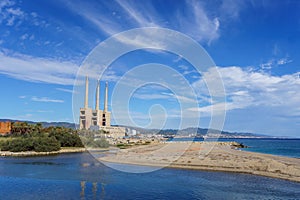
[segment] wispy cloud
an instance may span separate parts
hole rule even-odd
[[[97,27],[100,32],[109,36],[116,33],[132,28],[143,27],[162,27],[175,29],[184,33],[188,34],[197,40],[202,42],[211,42],[219,37],[219,22],[218,17],[210,17],[202,4],[196,1],[184,1],[179,4],[185,8],[183,13],[182,9],[163,14],[157,10],[153,3],[149,2],[137,2],[133,3],[125,1],[117,1],[112,3],[102,2],[94,4],[87,3],[80,1],[71,1],[65,0],[66,8],[79,15],[90,23]],[[35,57],[22,54],[5,54],[3,48],[0,54],[0,73],[17,79],[35,82],[39,82],[66,85],[72,85],[79,66],[71,62],[56,59]],[[34,12],[26,13],[19,8],[13,1],[5,0],[1,1],[0,8],[2,12],[0,22],[4,22],[14,24],[18,21],[29,20],[31,24],[39,26],[41,25],[46,26],[47,22],[39,18],[38,14]],[[160,48],[164,48],[165,44],[155,42],[155,39],[161,37],[159,32],[150,35],[146,33],[142,36],[133,38],[120,38],[121,42],[127,43],[139,47],[143,47],[150,44],[154,47]],[[25,32],[18,37],[22,41],[35,39],[35,35]],[[60,44],[61,42],[55,42],[47,40],[45,41],[38,41],[41,46]],[[111,73],[107,73],[104,78],[111,81],[115,81],[117,76]],[[110,18],[108,13],[112,13]],[[192,73],[187,71],[184,73]],[[100,11],[105,10],[105,12]]]
[[[133,28],[148,27],[156,27],[171,28],[189,35],[195,39],[202,42],[209,43],[214,40],[218,39],[220,33],[219,32],[220,20],[216,17],[211,17],[206,11],[203,4],[198,1],[183,1],[179,3],[181,8],[172,12],[164,13],[159,12],[152,2],[148,1],[144,2],[138,1],[134,2],[126,1],[118,1],[111,3],[102,2],[98,4],[91,5],[80,1],[66,1],[69,9],[82,17],[89,22],[93,24],[103,33],[110,35]],[[112,13],[110,18],[107,17],[107,13]]]
[[[26,16],[24,12],[19,8],[17,7],[13,7],[14,4],[15,6],[15,2],[10,0],[2,0],[0,4],[0,23],[5,23],[5,25],[10,26],[12,26],[18,23],[21,23]]]
[[[202,4],[198,1],[186,1],[187,7],[188,12],[184,11],[184,13],[178,12],[177,16],[177,20],[179,24],[179,31],[181,31],[191,36],[198,41],[202,41],[200,42],[207,41],[209,43],[219,37],[219,30],[220,22],[218,18],[216,17],[213,18],[209,17]]]
[[[278,58],[280,59],[273,58],[268,61],[264,63],[260,64],[260,68],[263,70],[269,70],[273,68],[281,65],[285,65],[289,63],[294,62],[292,60],[287,57],[283,57],[285,58]]]
[[[144,100],[148,100],[161,99],[170,99],[170,95],[162,94],[141,94],[137,93],[136,95],[135,93],[133,97],[136,98]]]
[[[221,19],[227,20],[230,19],[238,19],[240,14],[240,12],[243,8],[246,3],[245,1],[226,0],[223,0],[219,9]]]
[[[84,19],[91,23],[100,31],[108,35],[111,35],[119,32],[122,31],[121,27],[123,26],[122,24],[117,22],[116,20],[116,16],[111,15],[111,18],[107,17],[107,12],[115,13],[114,8],[110,7],[109,3],[103,1],[99,4],[93,4],[87,3],[83,1],[74,1],[64,0],[66,1],[61,1],[68,6],[66,7],[78,15],[79,15]],[[112,5],[116,5],[114,3],[110,2]],[[105,13],[100,11],[105,10]],[[115,20],[111,20],[114,18]]]
[[[292,62],[293,61],[287,58],[282,58],[278,60],[277,61],[277,65],[284,65]]]
[[[158,15],[153,6],[147,2],[143,2],[143,4],[136,4],[136,1],[135,3],[127,1],[123,1],[119,0],[118,3],[129,16],[141,27],[154,27],[161,26],[157,24],[154,19],[157,18],[157,14]],[[145,13],[149,13],[149,15],[145,15]]]
[[[38,113],[53,113],[53,110],[37,110]]]
[[[0,68],[0,73],[10,76],[17,79],[34,82],[49,83],[54,84],[69,85],[73,85],[74,79],[76,75],[77,71],[79,67],[75,64],[70,62],[53,60],[51,59],[33,57],[21,54],[7,55],[0,52],[0,61],[1,59]]]
[[[56,90],[57,90],[69,93],[73,93],[74,91],[70,89],[62,88],[56,88]]]
[[[198,100],[194,99],[180,95],[176,95],[172,93],[163,92],[161,93],[153,93],[153,90],[152,93],[140,94],[141,93],[134,94],[134,96],[132,97],[144,100],[164,99],[170,101],[179,100],[177,101],[186,102],[188,103],[191,102],[193,103],[197,101]]]
[[[51,99],[47,97],[32,97],[31,100],[33,101],[40,102],[44,102],[49,103],[47,102],[54,103],[63,103],[64,101],[65,100],[55,99]]]

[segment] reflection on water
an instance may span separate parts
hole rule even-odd
[[[48,162],[39,161],[35,162],[34,162],[28,161],[30,162],[14,162],[14,164],[27,165],[65,165],[62,163]]]
[[[97,182],[93,182],[93,189],[92,190],[94,198],[96,199],[97,193]]]
[[[80,182],[81,186],[81,191],[80,196],[83,200],[85,192],[85,189],[86,185],[85,187],[86,181],[82,181]]]
[[[164,169],[149,173],[139,174],[119,172],[104,166],[87,153],[80,153],[78,154],[69,154],[44,157],[16,158],[0,158],[0,199],[27,199],[31,200],[40,199],[134,199],[299,199],[300,195],[300,184],[293,182],[250,175],[242,174],[173,169]],[[135,166],[124,165],[124,167],[130,168]]]
[[[105,199],[105,184],[103,183],[101,183],[101,193],[99,195],[100,198],[96,198],[99,196],[97,196],[98,188],[98,184],[97,182],[93,182],[92,185],[92,189],[93,199]],[[81,188],[80,195],[80,199],[82,199],[82,200],[86,199],[85,192],[86,188],[86,184],[90,184],[85,181],[81,181],[80,184]]]

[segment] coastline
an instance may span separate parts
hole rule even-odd
[[[119,163],[146,166],[165,167],[187,169],[213,171],[244,173],[288,180],[291,181],[300,182],[300,159],[272,155],[245,151],[241,151],[227,142],[216,142],[212,143],[206,142],[181,142],[173,143],[168,143],[154,144],[143,146],[135,147],[127,149],[121,149],[115,154],[104,157],[98,158],[101,162],[115,163]],[[203,157],[199,157],[199,152],[204,152],[208,152]]]
[[[58,151],[46,152],[37,152],[33,151],[19,152],[1,151],[0,152],[0,156],[3,157],[25,157],[40,156],[44,156],[53,155],[69,153],[79,153],[86,152],[87,150],[86,148],[64,147],[66,148],[62,148]]]

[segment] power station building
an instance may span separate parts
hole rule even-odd
[[[112,137],[117,138],[126,136],[125,135],[125,128],[121,127],[117,127],[111,126],[111,112],[108,111],[108,84],[106,81],[105,88],[104,107],[102,111],[99,107],[100,99],[100,82],[98,79],[96,90],[96,101],[95,108],[94,110],[88,106],[89,86],[89,82],[88,77],[86,77],[85,86],[85,91],[84,108],[80,108],[80,112],[79,127],[82,130],[103,130],[109,133]]]

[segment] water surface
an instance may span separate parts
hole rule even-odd
[[[109,168],[94,160],[94,158],[87,153],[78,153],[76,154],[68,154],[44,157],[16,158],[0,158],[0,199],[28,199],[32,200],[37,199],[277,199],[300,199],[299,183],[270,178],[244,174],[217,172],[198,171],[194,170],[170,169],[166,168],[154,172],[142,174],[136,174],[120,172]],[[134,167],[127,164],[126,167]]]

